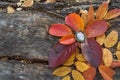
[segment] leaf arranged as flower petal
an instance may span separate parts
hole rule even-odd
[[[57,68],[53,73],[53,75],[60,76],[64,76],[71,72],[71,68],[69,67],[59,67],[61,68]]]
[[[59,40],[61,44],[63,44],[67,45],[71,44],[75,42],[75,39],[73,34],[68,35],[64,36]]]
[[[115,9],[111,10],[108,12],[104,18],[105,19],[107,20],[112,19],[116,17],[120,16],[120,9]]]
[[[108,10],[108,2],[103,2],[99,7],[96,12],[96,18],[98,19],[102,19],[106,14]]]
[[[94,20],[94,9],[92,5],[89,7],[88,15],[88,19],[87,17],[88,20],[88,23],[93,20]]]
[[[104,20],[96,20],[92,22],[88,24],[88,25],[86,29],[86,34],[88,38],[92,37],[96,37],[101,35],[104,34],[105,31],[107,30],[108,26],[107,22]]]
[[[101,45],[103,45],[106,35],[104,34],[103,34],[99,36],[97,38],[96,36],[96,41]]]
[[[85,80],[81,73],[80,73],[76,70],[72,70],[72,76],[74,80]]]
[[[94,67],[96,68],[101,64],[102,60],[102,50],[99,44],[92,38],[88,38],[84,43],[81,43],[81,46],[82,52],[85,58],[88,62],[90,64]]]
[[[96,75],[96,69],[94,67],[90,66],[89,69],[87,69],[84,73],[83,71],[83,75],[85,79],[86,80],[94,80],[94,79]]]
[[[113,80],[113,76],[115,75],[115,71],[108,67],[109,66],[100,65],[99,67],[99,71],[101,75],[104,79],[105,80]]]
[[[71,54],[75,52],[77,47],[79,46],[79,43],[75,42],[77,43],[74,43],[70,45],[65,45],[59,44],[61,43],[56,44],[54,48],[50,50],[49,57],[48,56],[49,67],[56,67],[62,64],[69,58]]]
[[[78,71],[79,70],[81,72],[87,71],[86,70],[90,67],[88,65],[83,62],[78,61],[74,63],[76,64],[75,65]]]
[[[63,36],[67,35],[72,34],[72,32],[70,28],[63,24],[52,24],[50,27],[49,32],[51,35],[60,37]]]
[[[72,14],[67,15],[65,19],[65,23],[75,30],[75,31],[79,31],[82,30],[83,32],[84,28],[84,23],[82,19],[79,15],[75,13],[70,13]]]
[[[61,80],[70,80],[70,76],[68,75],[62,78],[64,79]]]
[[[111,64],[110,68],[115,68],[120,67],[120,60],[113,60],[112,64]]]

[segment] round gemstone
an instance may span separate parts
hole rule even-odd
[[[85,36],[83,32],[78,32],[77,31],[76,36],[77,41],[82,42],[84,42],[85,38]]]

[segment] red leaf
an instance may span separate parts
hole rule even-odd
[[[92,5],[89,7],[88,15],[88,19],[87,17],[88,20],[88,23],[93,20],[94,20],[94,9]]]
[[[61,44],[63,44],[67,45],[71,44],[75,42],[75,39],[73,34],[68,35],[64,36],[59,40]]]
[[[96,18],[98,19],[102,19],[106,14],[108,10],[108,2],[103,2],[99,7],[96,12]]]
[[[81,43],[81,46],[82,52],[85,58],[88,62],[90,64],[94,67],[96,68],[101,64],[102,60],[102,50],[99,44],[92,38],[88,38],[84,43]]]
[[[110,10],[106,15],[104,18],[104,19],[108,20],[114,18],[118,16],[120,16],[120,9],[112,9],[114,10]]]
[[[96,69],[94,67],[90,66],[90,68],[84,72],[83,71],[83,75],[85,79],[86,80],[94,80],[94,79],[96,75]]]
[[[50,27],[49,32],[51,35],[58,36],[59,37],[64,36],[70,34],[72,34],[72,32],[70,28],[63,24],[52,24]]]
[[[73,13],[69,14],[67,17],[66,15],[65,21],[67,25],[68,25],[76,31],[78,31],[82,30],[83,32],[84,28],[84,23],[82,19],[79,15],[75,13]]]
[[[62,64],[69,58],[72,53],[76,51],[76,49],[79,45],[79,43],[75,42],[77,43],[74,43],[70,45],[65,45],[59,44],[61,43],[56,44],[54,48],[50,50],[48,61],[49,63],[49,67],[56,67]]]
[[[113,80],[113,76],[115,75],[115,71],[108,67],[109,66],[100,65],[99,68],[98,68],[101,75],[104,79],[105,80]]]
[[[120,67],[120,60],[114,60],[111,65],[111,66],[109,67],[114,68]]]
[[[90,37],[88,38],[92,37],[96,37],[101,35],[104,34],[105,31],[107,30],[108,26],[107,22],[104,20],[96,20],[88,24],[87,28],[86,29],[86,33],[87,37]]]

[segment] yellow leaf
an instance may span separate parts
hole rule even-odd
[[[74,62],[75,57],[75,53],[74,53],[67,59],[69,60],[65,61],[66,62],[62,65],[68,66],[72,65]]]
[[[83,62],[78,61],[74,63],[76,64],[75,65],[78,71],[79,70],[81,72],[87,71],[86,70],[90,67],[88,65]]]
[[[118,38],[118,32],[114,30],[110,32],[107,36],[104,42],[105,47],[109,48],[114,46],[117,42]]]
[[[120,50],[120,40],[117,45],[117,50]]]
[[[80,73],[76,70],[72,70],[72,76],[74,80],[85,80],[82,74]]]
[[[96,36],[96,41],[101,45],[103,45],[105,38],[105,34],[102,35],[97,37]]]
[[[118,59],[119,61],[120,59],[120,51],[116,51],[116,55]]]
[[[104,48],[103,51],[103,61],[106,66],[110,66],[112,63],[113,59],[112,54],[110,50],[106,48]]]
[[[70,76],[68,75],[62,78],[64,79],[61,80],[70,80]]]
[[[70,73],[71,72],[71,68],[69,67],[59,67],[61,68],[57,68],[53,73],[53,75],[58,76],[64,76]]]
[[[56,2],[56,0],[47,0],[46,3],[51,3]]]
[[[23,4],[22,3],[21,7],[31,7],[34,3],[34,1],[32,0],[25,0]]]
[[[15,11],[13,7],[9,6],[7,8],[7,13],[14,13]]]
[[[78,53],[76,56],[77,60],[85,62],[83,61],[86,61],[83,55],[83,54]]]

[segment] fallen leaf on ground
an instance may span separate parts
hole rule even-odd
[[[88,65],[83,62],[78,61],[76,62],[75,63],[76,69],[80,71],[81,72],[87,71],[86,70],[90,67]]]
[[[111,65],[110,68],[115,68],[120,67],[120,60],[114,60]]]
[[[66,66],[69,66],[73,64],[74,62],[75,57],[75,53],[74,53],[66,60],[68,61],[64,61],[66,62],[62,65]]]
[[[115,71],[110,68],[109,67],[104,65],[100,65],[99,68],[98,68],[101,75],[104,79],[105,80],[113,80],[113,76],[115,75]]]
[[[107,2],[103,2],[99,7],[96,12],[96,18],[98,19],[102,19],[106,14],[108,10],[108,3]]]
[[[117,57],[118,60],[120,60],[120,51],[116,51],[116,53],[115,53]]]
[[[7,13],[14,13],[15,11],[13,7],[12,6],[8,6],[7,9]]]
[[[62,80],[70,80],[70,76],[68,75],[64,77],[63,76]]]
[[[70,73],[71,72],[71,68],[69,67],[60,67],[56,69],[53,73],[53,75],[58,76],[64,76]]]
[[[117,45],[117,50],[120,50],[120,40]]]
[[[21,6],[22,7],[29,7],[33,6],[34,2],[33,0],[25,0]]]
[[[46,3],[51,3],[56,2],[56,0],[47,0]]]
[[[94,67],[90,66],[87,70],[83,72],[83,77],[84,75],[85,80],[94,80],[94,79],[96,75],[96,69]]]
[[[118,39],[118,32],[114,30],[112,30],[107,36],[104,42],[105,47],[109,48],[112,47],[117,43]]]
[[[103,34],[101,35],[97,37],[96,36],[96,41],[101,45],[103,45],[105,38],[105,34]]]
[[[85,80],[82,74],[76,70],[72,70],[72,76],[74,80]]]
[[[112,54],[110,50],[106,48],[103,48],[103,61],[106,66],[110,66],[113,60]]]

